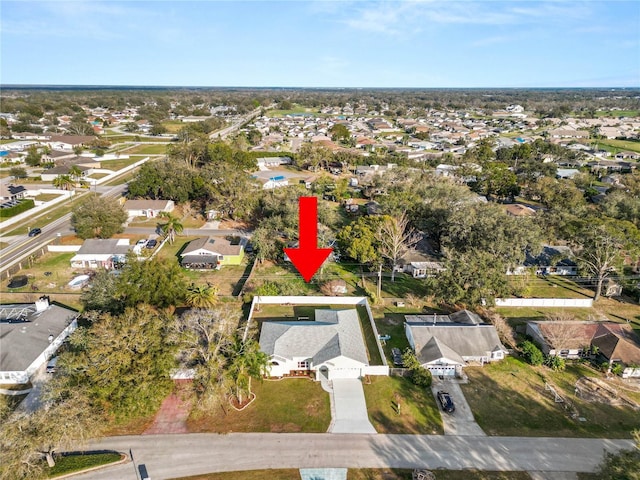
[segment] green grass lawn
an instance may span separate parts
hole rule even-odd
[[[91,468],[116,462],[122,459],[121,454],[115,453],[105,453],[93,454],[58,456],[56,458],[56,465],[46,471],[47,478],[54,478],[63,475]]]
[[[525,285],[525,290],[524,297],[529,298],[592,298],[594,294],[593,290],[586,289],[580,286],[569,279],[555,275],[550,275],[544,278],[533,275],[526,276],[516,275],[512,275],[508,277],[509,282],[514,285]]]
[[[640,152],[640,141],[621,140],[611,139],[603,139],[597,141],[598,145],[607,145],[618,150],[614,153],[616,153],[623,150],[628,151]]]
[[[133,158],[124,158],[112,160],[101,161],[101,168],[108,169],[113,171],[117,171],[122,169],[135,163],[140,159],[136,158]]]
[[[576,397],[574,393],[574,386],[577,379],[583,376],[598,376],[598,373],[583,365],[568,365],[564,372],[555,372],[545,367],[531,367],[518,358],[509,357],[503,361],[481,367],[469,367],[464,370],[469,377],[470,382],[462,387],[476,419],[485,432],[490,435],[574,437],[629,438],[632,429],[640,427],[640,416],[630,408],[612,406],[600,403],[591,403]],[[575,409],[567,407],[567,403],[556,403],[550,392],[545,391],[545,381],[551,382],[563,397],[572,403]],[[570,416],[575,412],[587,420],[583,422]]]
[[[126,153],[129,154],[139,154],[143,155],[160,154],[166,154],[166,149],[168,144],[152,144],[150,145],[140,145],[128,150]]]
[[[167,120],[162,122],[162,125],[166,128],[168,133],[176,133],[178,132],[187,125],[188,124],[186,124],[180,120]]]
[[[41,194],[35,197],[34,198],[35,201],[39,201],[46,202],[59,198],[61,194],[65,193],[61,191],[61,193],[59,194]]]
[[[410,346],[406,337],[404,329],[405,313],[388,313],[382,318],[376,318],[376,323],[378,331],[381,336],[389,335],[391,338],[384,343],[384,349],[388,364],[391,368],[393,366],[391,352],[391,348],[398,348],[403,352]],[[420,314],[420,312],[411,312],[414,314]]]
[[[262,382],[253,382],[252,388],[256,396],[254,402],[240,412],[226,405],[224,410],[215,411],[206,416],[198,417],[191,417],[188,421],[188,427],[190,432],[217,432],[221,433],[238,432],[302,432],[311,433],[326,432],[331,419],[329,394],[323,390],[320,384],[307,378],[289,378],[277,381],[266,380]]]
[[[364,383],[364,390],[369,418],[378,433],[393,434],[443,434],[443,428],[440,413],[430,389],[417,387],[405,378],[397,376],[386,377],[373,376],[370,384]],[[399,400],[400,406],[400,414],[397,413],[396,405]]]

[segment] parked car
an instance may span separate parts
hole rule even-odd
[[[153,239],[146,241],[146,243],[145,248],[152,249],[157,245],[157,240]]]
[[[455,410],[455,406],[448,392],[442,391],[437,391],[437,398],[443,410],[447,413],[453,413]]]
[[[402,356],[402,354],[399,348],[392,348],[391,352],[394,366],[400,367],[404,367]]]
[[[39,228],[34,228],[30,230],[28,234],[29,237],[34,237],[42,233],[41,229]]]
[[[147,240],[145,239],[141,239],[136,242],[136,246],[138,246],[142,247],[146,245],[147,244]]]

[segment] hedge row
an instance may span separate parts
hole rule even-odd
[[[5,208],[0,208],[0,218],[9,218],[28,210],[34,207],[35,203],[33,199],[24,199],[19,203],[13,207]]]

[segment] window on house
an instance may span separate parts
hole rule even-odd
[[[298,362],[298,364],[297,368],[300,369],[309,369],[309,362],[307,361],[300,361],[302,362]]]

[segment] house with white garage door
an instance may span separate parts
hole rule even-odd
[[[434,375],[450,377],[462,375],[462,369],[469,364],[481,364],[502,360],[508,352],[501,342],[493,325],[483,323],[479,316],[467,310],[463,310],[449,315],[405,315],[405,334],[420,363]]]
[[[281,377],[314,374],[317,381],[323,377],[329,380],[341,378],[361,378],[369,373],[369,361],[357,310],[352,308],[343,310],[329,309],[315,309],[315,320],[279,321],[267,321],[262,323],[259,343],[261,350],[269,355],[271,360],[269,377]]]

